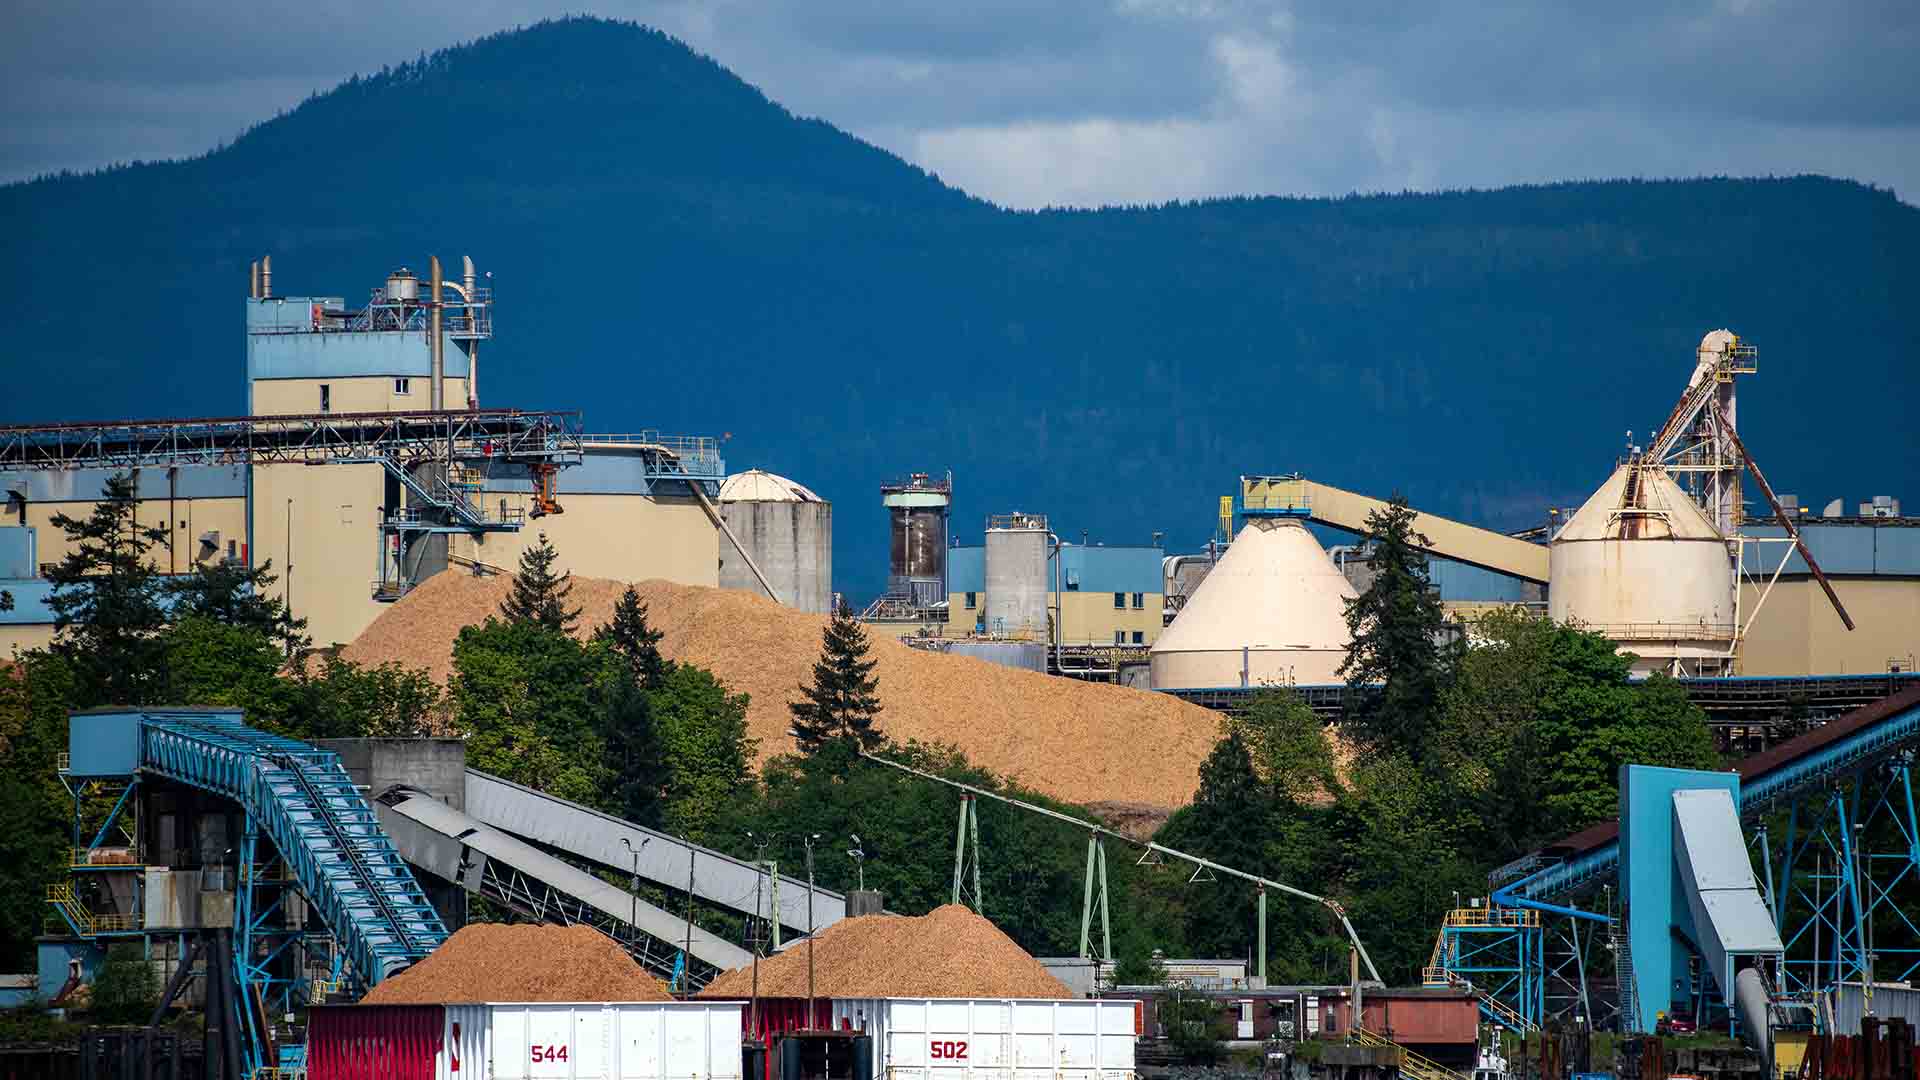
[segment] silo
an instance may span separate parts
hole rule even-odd
[[[1575,623],[1606,636],[1637,657],[1635,672],[1666,671],[1673,674],[1722,675],[1730,671],[1735,635],[1737,581],[1730,543],[1662,467],[1641,462],[1622,464],[1555,536],[1550,547],[1549,613],[1555,621]]]
[[[806,487],[784,477],[757,469],[729,476],[720,489],[717,502],[722,519],[767,578],[779,602],[813,614],[831,612],[832,506]],[[718,579],[720,586],[767,595],[767,591],[734,544],[724,534],[720,537],[721,557]]]
[[[883,504],[889,512],[890,556],[887,595],[910,600],[915,607],[928,608],[947,601],[947,572],[948,518],[951,502],[951,473],[943,479],[916,473],[904,481],[882,485]]]
[[[1352,645],[1345,620],[1345,603],[1358,594],[1303,524],[1294,517],[1251,517],[1151,648],[1148,677],[1154,690],[1272,685],[1323,685],[1343,682],[1337,672]]]
[[[985,536],[985,629],[989,635],[1046,640],[1049,625],[1047,612],[1049,533],[1045,515],[1014,513],[988,517]]]

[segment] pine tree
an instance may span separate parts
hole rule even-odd
[[[543,531],[537,538],[537,543],[523,551],[511,594],[501,605],[502,616],[510,623],[530,623],[561,632],[572,632],[579,621],[581,608],[567,609],[566,604],[572,590],[570,571],[557,575],[552,572],[558,554]]]
[[[595,640],[605,644],[624,660],[633,678],[641,688],[650,691],[657,690],[663,685],[673,665],[662,657],[657,644],[664,638],[662,632],[650,626],[647,606],[641,603],[636,590],[629,585],[616,604],[612,620],[595,630]]]
[[[1373,579],[1364,592],[1346,603],[1346,620],[1353,644],[1338,672],[1349,684],[1379,686],[1348,719],[1357,737],[1376,748],[1403,751],[1417,761],[1424,758],[1428,739],[1438,723],[1442,695],[1450,681],[1458,649],[1441,644],[1447,625],[1437,592],[1432,585],[1425,550],[1431,542],[1412,527],[1416,516],[1403,496],[1396,494],[1385,508],[1368,514],[1369,566]]]
[[[170,546],[166,530],[139,524],[136,513],[137,486],[132,473],[110,476],[90,515],[84,520],[57,513],[49,522],[63,531],[71,550],[46,575],[54,587],[47,604],[55,614],[55,652],[72,662],[79,684],[80,707],[108,704],[147,704],[164,682],[160,672],[162,649],[158,636],[168,622],[160,576],[148,556],[153,549]]]
[[[800,688],[804,699],[788,704],[794,719],[790,731],[803,753],[812,755],[830,742],[845,739],[864,752],[879,747],[883,737],[874,725],[880,711],[878,680],[873,674],[878,662],[868,658],[870,644],[862,626],[845,612],[836,615],[823,632],[823,650],[813,669],[813,685]]]
[[[254,569],[235,562],[220,561],[197,566],[193,572],[166,583],[166,591],[173,599],[172,618],[201,616],[222,624],[253,630],[274,641],[288,657],[305,650],[312,643],[306,633],[307,619],[293,617],[283,598],[273,595],[272,588],[277,581],[270,560]]]

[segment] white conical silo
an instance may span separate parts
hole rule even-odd
[[[1346,602],[1356,597],[1356,591],[1300,520],[1283,517],[1252,517],[1244,526],[1150,651],[1150,680],[1154,689],[1182,689],[1276,684],[1323,685],[1344,682],[1337,673],[1352,644],[1345,619]]]
[[[831,611],[832,505],[804,486],[776,474],[755,469],[727,477],[717,497],[720,515],[765,576],[783,604],[808,612],[825,614]],[[766,595],[767,591],[724,533],[719,538],[721,553],[718,581],[720,586]]]
[[[1725,674],[1730,668],[1735,638],[1737,580],[1730,543],[1662,467],[1633,462],[1621,465],[1556,534],[1550,546],[1549,613],[1555,621],[1576,623],[1610,638],[1637,657],[1634,670],[1707,675]]]

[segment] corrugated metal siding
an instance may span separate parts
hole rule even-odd
[[[1872,996],[1873,1014],[1878,1019],[1902,1018],[1910,1025],[1920,1026],[1920,989],[1891,987],[1875,985]],[[1844,984],[1832,994],[1835,1034],[1858,1036],[1861,1032],[1861,1021],[1865,1013],[1865,995],[1861,983]]]
[[[1877,575],[1920,576],[1920,528],[1905,525],[1895,526],[1806,524],[1800,527],[1802,538],[1825,573],[1833,575]],[[1749,573],[1771,575],[1784,553],[1782,544],[1762,544],[1743,547],[1742,564]],[[1743,530],[1751,537],[1782,539],[1786,534],[1780,526],[1754,525]],[[1803,559],[1796,553],[1787,559],[1784,574],[1801,576],[1809,572]]]
[[[330,1006],[314,1008],[309,1015],[307,1054],[308,1080],[435,1080],[445,1030],[443,1006]]]
[[[35,563],[36,531],[33,527],[11,526],[0,528],[0,580],[35,577],[37,573]]]
[[[949,550],[947,562],[948,593],[985,592],[984,547],[957,547]]]
[[[1519,603],[1528,599],[1527,590],[1529,583],[1507,575],[1443,558],[1434,557],[1429,560],[1431,579],[1444,600],[1499,603]]]
[[[453,1005],[445,1007],[445,1027],[441,1052],[436,1059],[436,1080],[483,1080],[487,1076],[491,1057],[490,1032],[491,1007],[483,1005]]]
[[[166,499],[171,494],[177,498],[240,498],[246,495],[247,465],[182,465],[175,470],[170,487],[168,470],[160,468],[135,470],[137,497],[144,500]],[[98,500],[107,479],[126,470],[96,468],[69,470],[24,470],[0,472],[0,491],[21,492],[30,503],[90,501]]]

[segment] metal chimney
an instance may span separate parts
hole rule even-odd
[[[444,359],[442,329],[442,269],[437,256],[430,256],[430,284],[428,297],[429,313],[429,335],[431,362],[431,379],[430,408],[436,412],[444,410]]]
[[[270,255],[263,257],[260,264],[260,299],[272,298],[272,287],[271,277],[272,271]]]
[[[469,337],[468,347],[467,409],[477,411],[477,358],[479,335],[475,268],[471,257],[462,255],[464,298],[467,304],[467,313]]]
[[[256,300],[260,298],[260,266],[257,259],[250,264],[250,298]]]

